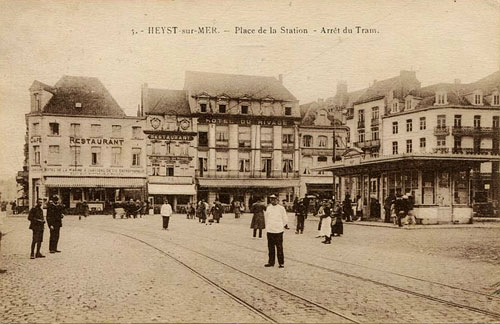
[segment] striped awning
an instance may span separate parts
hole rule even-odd
[[[48,187],[70,187],[93,188],[141,188],[145,186],[145,179],[141,178],[132,178],[94,177],[47,177],[44,184]]]
[[[153,195],[195,195],[196,193],[194,184],[148,184],[148,194]]]

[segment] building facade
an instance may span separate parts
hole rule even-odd
[[[40,198],[47,198],[57,193],[66,207],[71,209],[76,208],[78,203],[87,201],[91,209],[99,211],[109,208],[112,202],[128,199],[144,199],[146,186],[146,156],[143,145],[144,141],[142,118],[128,117],[97,78],[63,76],[53,87],[35,80],[30,89],[31,101],[31,110],[26,116],[27,129],[26,146],[29,196],[30,208]]]

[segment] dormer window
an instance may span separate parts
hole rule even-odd
[[[242,105],[241,108],[241,114],[248,114],[248,105]]]
[[[396,100],[395,100],[392,102],[391,113],[397,113],[399,110],[399,102]]]
[[[204,112],[203,113],[207,112],[207,104],[205,103],[200,103],[200,112]]]
[[[407,110],[411,110],[412,108],[412,100],[411,98],[407,98],[405,102],[405,109]]]
[[[36,111],[40,111],[41,109],[41,101],[40,94],[36,93],[34,94],[35,100],[35,107]]]
[[[290,107],[285,107],[285,116],[291,116],[292,114],[292,108]]]
[[[482,91],[478,90],[473,93],[473,104],[476,105],[482,105],[483,103],[483,96]]]
[[[226,113],[226,104],[220,104],[218,105],[219,109],[219,113]]]
[[[447,93],[443,91],[439,91],[437,92],[436,93],[436,100],[435,104],[438,105],[443,105],[447,104]]]
[[[492,105],[497,106],[499,106],[500,104],[500,96],[498,91],[494,91],[496,92],[493,92],[492,97]]]

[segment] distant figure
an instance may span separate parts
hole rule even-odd
[[[194,219],[195,217],[196,211],[194,206],[193,203],[189,202],[187,206],[187,219]]]
[[[360,195],[357,195],[356,198],[356,217],[357,217],[356,221],[361,221],[363,216],[363,204],[362,199]]]
[[[412,224],[416,225],[416,219],[414,209],[414,199],[412,195],[410,194],[408,194],[407,211],[407,222],[409,225]]]
[[[216,202],[215,200],[212,210],[213,221],[216,221],[214,222],[219,223],[223,213],[223,207],[221,203],[217,200]]]
[[[324,215],[321,222],[321,227],[320,234],[323,238],[324,236],[324,241],[322,241],[322,243],[327,244],[331,244],[331,232],[332,218],[331,203],[327,201],[325,202],[324,203]]]
[[[141,219],[143,215],[143,202],[139,199],[137,199],[136,202],[136,212],[139,216]]]
[[[321,231],[323,219],[327,216],[325,216],[325,202],[323,201],[319,202],[318,203],[318,208],[316,214],[319,218],[318,227],[318,235],[316,236],[317,238],[322,237],[323,233],[322,235]]]
[[[0,265],[4,264],[2,262],[1,246],[2,236],[5,235],[4,221],[5,213],[4,214],[2,209],[0,212]],[[8,271],[5,269],[1,269],[0,267],[0,275],[1,273],[5,273]]]
[[[332,237],[337,236],[342,236],[343,234],[342,210],[342,209],[338,201],[334,201],[333,206],[333,212],[332,233]]]
[[[17,214],[17,205],[15,201],[12,201],[11,205],[12,209],[12,213],[15,214]]]
[[[235,218],[240,218],[241,216],[241,211],[242,213],[241,207],[241,203],[238,201],[234,201],[233,207],[233,211],[235,214]]]
[[[60,233],[60,227],[62,227],[62,224],[64,205],[59,203],[59,197],[56,195],[54,195],[51,200],[49,200],[47,207],[47,222],[50,230],[49,247],[49,253],[57,253],[62,252],[57,249]]]
[[[262,197],[250,207],[253,214],[250,227],[251,228],[253,229],[253,237],[255,238],[258,230],[258,238],[261,239],[262,237],[262,231],[265,227],[265,219],[264,214],[267,207],[264,201],[264,197]]]
[[[345,197],[343,204],[343,212],[346,222],[351,222],[352,220],[352,213],[353,211],[350,196],[350,194],[346,192]]]
[[[83,201],[82,205],[81,206],[81,214],[83,214],[79,216],[79,220],[80,220],[82,215],[85,217],[83,218],[87,218],[87,217],[89,214],[89,207],[86,201]]]
[[[172,215],[172,208],[167,199],[165,199],[163,204],[161,207],[160,213],[162,217],[163,224],[163,228],[164,230],[168,230],[170,216]]]
[[[295,213],[297,222],[296,223],[296,229],[295,234],[303,234],[305,220],[307,216],[307,209],[302,198],[295,203]]]
[[[197,213],[198,218],[200,223],[205,223],[206,221],[207,216],[206,213],[206,206],[203,199],[198,202]]]
[[[384,204],[384,222],[386,223],[390,223],[391,221],[391,207],[394,202],[395,198],[393,194],[392,193],[385,199]]]
[[[396,215],[397,225],[400,227],[402,227],[402,218],[406,217],[405,216],[405,203],[401,194],[398,194],[396,200],[394,204],[394,207]]]
[[[42,207],[42,199],[38,199],[36,206],[32,208],[29,212],[28,219],[31,222],[29,227],[33,233],[32,237],[31,250],[30,259],[40,258],[44,258],[45,256],[41,254],[40,250],[43,239],[43,235],[45,223]],[[36,247],[36,255],[35,252],[35,245]]]
[[[278,198],[274,195],[270,195],[271,204],[266,209],[265,216],[265,220],[267,232],[268,248],[268,262],[264,267],[273,267],[275,263],[275,257],[277,253],[279,268],[284,268],[283,238],[284,229],[288,229],[288,220],[287,213],[284,207],[278,204]]]

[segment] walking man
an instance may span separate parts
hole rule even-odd
[[[62,218],[64,217],[63,213],[64,205],[60,204],[58,196],[54,195],[48,204],[47,209],[47,222],[50,230],[49,247],[49,253],[57,253],[62,252],[57,249],[60,233],[60,227],[62,227]]]
[[[278,198],[274,195],[270,195],[271,204],[267,208],[265,214],[265,225],[267,230],[268,250],[268,255],[269,257],[268,262],[264,267],[273,267],[275,262],[275,253],[277,253],[279,268],[284,268],[283,239],[284,229],[288,229],[288,219],[286,211],[284,207],[278,204]]]
[[[297,218],[296,230],[295,234],[303,234],[304,226],[305,219],[307,215],[307,208],[304,204],[303,199],[300,199],[296,204],[295,208],[296,220]]]
[[[265,203],[264,204],[264,199],[262,196],[258,201],[253,204],[251,208],[253,215],[250,228],[254,229],[253,230],[253,237],[255,238],[257,234],[257,230],[258,232],[258,238],[261,239],[262,237],[262,231],[265,227],[265,219],[264,214],[267,207]]]
[[[41,246],[43,239],[43,235],[45,222],[43,214],[42,205],[42,200],[38,198],[36,206],[32,208],[29,212],[28,219],[30,222],[30,228],[33,233],[31,247],[31,252],[30,257],[31,259],[40,258],[46,257],[40,253]],[[36,255],[35,252],[35,245],[36,247]]]
[[[163,221],[163,228],[164,230],[168,230],[169,221],[170,217],[172,214],[172,208],[167,199],[165,199],[163,204],[161,207],[161,211],[160,211]]]

